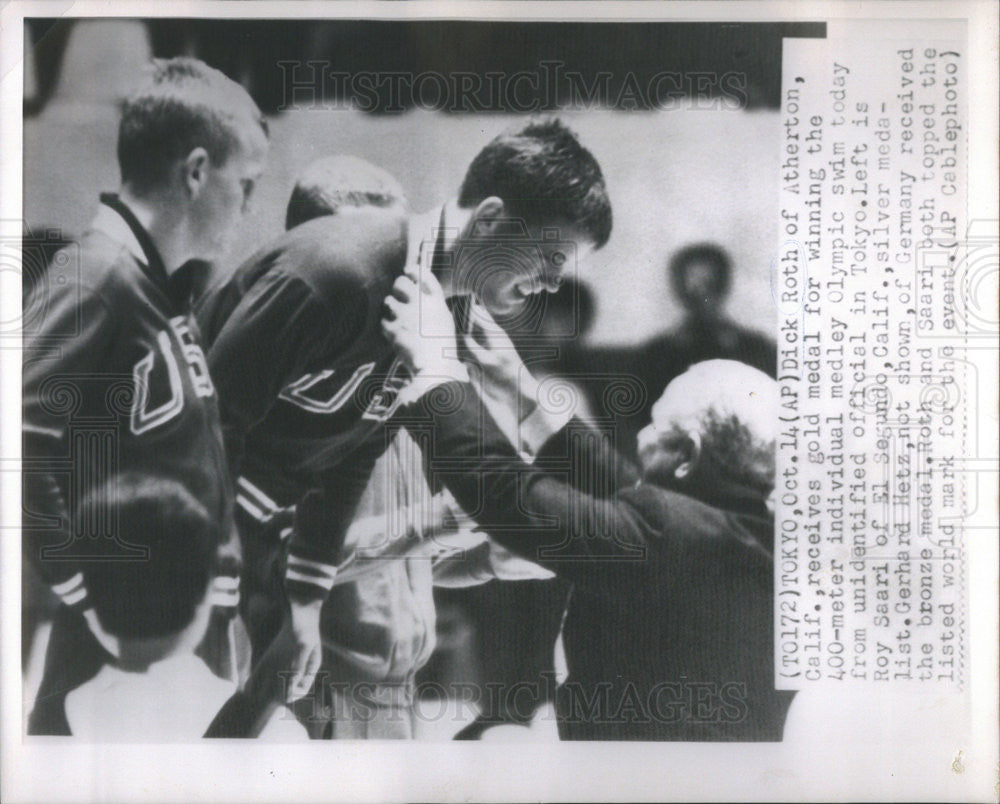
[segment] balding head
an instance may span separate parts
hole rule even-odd
[[[712,360],[696,364],[671,382],[652,410],[652,422],[639,433],[639,451],[645,477],[662,485],[683,486],[721,476],[767,494],[774,488],[774,457],[778,404],[778,384],[765,374],[742,363],[726,360]]]
[[[406,211],[407,203],[404,192],[398,181],[386,171],[360,158],[344,155],[320,158],[309,164],[297,179],[289,203],[286,216],[286,229],[290,229],[300,224],[318,217],[335,214],[343,208],[379,207],[386,208],[397,207],[402,211]]]

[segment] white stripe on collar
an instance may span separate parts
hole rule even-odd
[[[148,260],[138,240],[127,223],[118,212],[105,204],[101,203],[97,212],[89,227],[93,231],[99,231],[126,248],[132,256],[144,265],[148,266]]]

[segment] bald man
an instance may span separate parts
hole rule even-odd
[[[588,426],[574,420],[545,443],[532,465],[525,463],[486,412],[462,369],[436,341],[420,337],[420,321],[445,315],[440,289],[425,275],[420,289],[409,275],[396,280],[382,327],[414,374],[414,385],[427,396],[406,411],[432,421],[429,460],[433,482],[442,481],[465,509],[477,511],[477,521],[498,543],[574,582],[563,630],[568,676],[556,695],[561,739],[717,741],[779,741],[792,693],[775,691],[773,663],[773,517],[766,504],[774,484],[774,449],[777,396],[776,383],[760,371],[731,360],[699,363],[673,381],[653,408],[652,421],[639,435],[640,476],[595,450]],[[608,496],[597,497],[579,488],[596,476],[609,477]]]

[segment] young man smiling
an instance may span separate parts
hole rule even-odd
[[[465,333],[523,314],[532,296],[557,289],[564,273],[606,242],[611,231],[611,210],[598,162],[560,121],[533,122],[494,138],[471,163],[458,196],[422,215],[408,216],[388,194],[372,191],[363,203],[349,202],[340,213],[300,223],[253,256],[222,285],[210,290],[198,313],[208,337],[210,370],[219,392],[228,445],[240,493],[261,518],[295,506],[285,584],[291,606],[291,620],[277,637],[272,653],[278,670],[291,670],[288,698],[295,699],[308,693],[320,662],[320,609],[332,586],[340,549],[374,465],[392,436],[385,424],[393,418],[411,376],[383,336],[380,323],[384,298],[406,265],[422,264],[435,273],[454,302],[453,313]]]

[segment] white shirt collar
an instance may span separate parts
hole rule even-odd
[[[434,212],[423,213],[412,217],[408,223],[407,266],[418,266],[424,259],[431,260],[441,232],[441,228],[444,217],[444,205]]]
[[[90,230],[101,232],[127,249],[131,255],[144,265],[148,266],[148,260],[142,248],[131,229],[121,215],[106,204],[102,203],[90,225]]]

